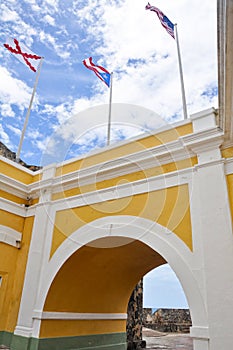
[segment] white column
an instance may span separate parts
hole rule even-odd
[[[193,223],[193,225],[199,228],[199,232],[194,231],[195,249],[199,247],[201,251],[200,256],[202,268],[202,292],[206,307],[208,320],[208,327],[198,327],[195,323],[191,330],[191,334],[194,338],[194,350],[227,350],[232,348],[233,340],[233,319],[232,315],[233,309],[233,249],[232,220],[230,212],[229,198],[226,180],[224,161],[221,157],[221,153],[219,148],[222,142],[221,137],[215,137],[213,140],[207,139],[198,145],[191,146],[192,150],[198,155],[198,164],[195,168],[196,172],[194,178],[193,191],[198,191],[199,200],[196,199],[194,220],[199,220],[199,223]],[[194,127],[194,131],[201,132],[214,127],[214,114],[209,110],[210,114],[206,113],[206,118],[202,115],[196,115],[197,119],[193,121]]]
[[[49,189],[49,185],[55,173],[55,165],[43,168],[43,173],[42,182],[46,185],[43,189],[43,184],[41,190],[39,203],[36,208],[31,241],[29,251],[27,264],[24,283],[17,324],[14,334],[26,337],[31,337],[33,333],[33,314],[40,287],[40,281],[45,267],[48,261],[54,222],[54,215],[51,209],[51,192]]]

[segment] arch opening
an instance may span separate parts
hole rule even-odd
[[[203,325],[206,321],[205,311],[198,286],[191,271],[192,255],[188,248],[177,236],[160,225],[141,218],[123,217],[124,224],[128,220],[129,224],[125,225],[122,235],[122,222],[119,226],[120,217],[110,217],[97,220],[93,223],[78,230],[65,242],[61,246],[52,257],[45,282],[41,290],[42,317],[38,336],[42,342],[50,339],[71,338],[78,342],[80,337],[82,343],[94,344],[103,341],[105,345],[110,341],[112,349],[126,349],[126,313],[129,298],[136,283],[149,271],[168,262],[179,277],[190,307],[193,322]],[[111,222],[111,231],[106,223]],[[115,340],[108,340],[115,336]]]

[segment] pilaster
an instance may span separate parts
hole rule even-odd
[[[56,167],[52,165],[43,169],[43,173],[42,180],[46,180],[47,185],[45,189],[41,188],[39,203],[35,209],[35,216],[31,242],[29,250],[28,258],[23,289],[18,318],[17,325],[14,332],[16,342],[18,336],[29,338],[33,335],[33,314],[38,294],[39,294],[41,278],[49,258],[50,244],[54,221],[54,216],[51,209],[51,192],[49,189],[48,182],[52,183]],[[14,347],[14,338],[13,340],[13,349]]]
[[[205,302],[208,318],[208,326],[194,325],[191,329],[191,334],[194,339],[194,349],[203,350],[208,350],[231,349],[233,341],[233,335],[232,331],[233,323],[232,317],[233,301],[232,297],[233,293],[233,247],[232,224],[226,180],[224,160],[221,158],[220,147],[223,140],[220,130],[211,141],[207,139],[206,141],[196,145],[187,144],[197,155],[198,159],[198,163],[195,167],[192,191],[198,194],[198,198],[194,196],[196,203],[193,207],[192,217],[194,221],[192,226],[199,229],[193,232],[196,245],[201,250],[200,259],[201,259],[200,266],[201,272],[200,274],[202,281],[198,283],[202,286],[201,291]],[[198,120],[195,121],[197,131],[205,130],[208,126],[214,130],[215,126],[212,124],[214,116],[208,115],[206,118],[202,116],[199,130],[198,129]]]

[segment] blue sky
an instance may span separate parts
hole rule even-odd
[[[166,124],[183,119],[176,46],[174,41],[160,24],[156,14],[145,10],[146,1],[140,0],[14,0],[4,0],[0,5],[0,39],[0,140],[16,153],[24,120],[29,103],[35,79],[35,74],[8,52],[3,45],[7,41],[7,37],[15,38],[26,45],[35,53],[44,57],[40,78],[22,148],[21,158],[28,163],[37,165],[78,156],[94,149],[103,147],[106,143],[107,116],[106,111],[110,90],[90,71],[81,62],[92,55],[94,62],[113,72],[113,104],[127,104],[127,111],[114,113],[112,121],[112,142],[127,139],[140,133],[153,130],[162,124]],[[150,3],[159,7],[173,23],[177,23],[182,56],[188,115],[210,107],[217,107],[217,52],[216,1],[186,0],[159,0]],[[135,113],[134,105],[144,109],[148,113]]]

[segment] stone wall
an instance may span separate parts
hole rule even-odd
[[[151,308],[144,308],[143,311],[143,326],[156,330],[163,332],[177,332],[188,333],[190,328],[192,324],[189,309],[167,309],[163,308],[157,309],[154,313]]]
[[[6,147],[1,141],[0,144],[0,155],[15,162],[16,162],[16,153],[11,151],[11,150]],[[20,158],[19,163],[20,164],[33,171],[36,171],[42,168],[43,167],[33,165],[29,165],[24,162]]]
[[[127,349],[129,350],[145,348],[147,346],[146,345],[145,341],[142,341],[142,334],[143,312],[143,280],[140,280],[138,284],[136,286],[132,293],[128,304],[128,308],[127,312],[128,316],[127,321]]]

